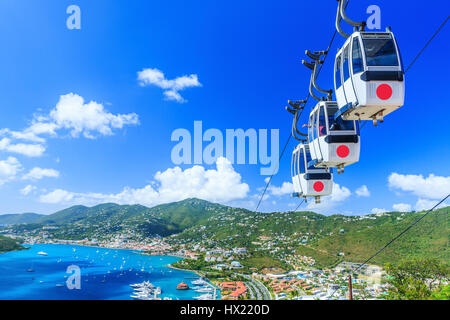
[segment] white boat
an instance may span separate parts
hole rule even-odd
[[[197,291],[195,292],[204,293],[210,293],[214,291],[211,287],[203,287],[194,291]]]
[[[199,279],[191,281],[192,284],[195,285],[203,285],[207,283],[207,282],[200,278]]]
[[[193,289],[194,291],[205,287],[203,286],[195,286],[190,289]]]
[[[41,251],[37,253],[38,255],[47,256],[48,256],[48,254],[42,251]]]
[[[197,297],[194,297],[194,299],[199,300],[214,300],[214,298],[212,294],[204,294]]]

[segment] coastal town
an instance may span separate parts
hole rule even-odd
[[[129,234],[120,234],[109,240],[88,239],[76,240],[54,239],[50,231],[52,227],[45,227],[37,233],[24,236],[24,243],[31,244],[58,244],[90,246],[114,249],[128,249],[148,255],[157,256],[175,256],[181,259],[167,267],[196,272],[201,282],[209,283],[213,289],[209,289],[207,294],[202,295],[203,299],[242,300],[343,300],[348,299],[348,291],[349,271],[360,265],[346,262],[342,262],[332,268],[317,268],[313,258],[294,254],[286,255],[284,268],[277,267],[267,268],[258,268],[245,263],[259,252],[242,247],[214,247],[193,243],[180,243],[173,237],[164,238],[156,237],[138,241],[131,239]],[[386,275],[381,267],[373,265],[362,266],[358,274],[352,274],[353,299],[382,299],[387,289],[385,279]],[[6,229],[2,232],[10,237],[19,237]],[[272,245],[272,251],[278,247]]]

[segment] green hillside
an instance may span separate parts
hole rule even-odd
[[[211,217],[220,212],[228,212],[228,210],[232,210],[232,208],[218,204],[208,202],[203,200],[195,199],[188,199],[183,201],[160,205],[149,210],[154,215],[169,223],[176,225],[181,229],[189,228],[198,224],[205,223]]]
[[[228,207],[196,199],[188,199],[183,201],[161,205],[151,208],[139,205],[119,205],[110,203],[98,205],[93,207],[79,206],[74,206],[40,218],[32,224],[14,226],[17,232],[37,230],[45,226],[54,226],[52,233],[56,238],[77,240],[89,237],[102,238],[101,235],[112,235],[130,230],[143,237],[149,237],[157,235],[166,236],[181,232],[186,229],[205,222],[216,213],[235,210]]]
[[[21,246],[18,241],[4,236],[0,235],[0,253],[9,252],[7,251],[21,250],[25,248]]]
[[[393,261],[399,258],[419,258],[425,256],[435,258],[443,262],[450,263],[449,241],[450,237],[449,208],[443,208],[432,212],[417,225],[412,228],[401,237],[394,242],[380,254],[374,258],[373,262],[380,264],[387,262]],[[325,252],[334,257],[343,251],[345,260],[356,262],[362,262],[377,251],[421,216],[423,212],[418,213],[407,213],[402,220],[396,220],[401,214],[392,214],[395,220],[388,220],[381,224],[354,230],[340,234],[335,234],[331,236],[322,238],[311,245],[312,248],[320,252]]]
[[[316,265],[324,267],[335,265],[341,261],[362,262],[369,257],[424,213],[402,213],[396,212],[386,213],[380,216],[373,215],[361,216],[345,216],[339,215],[325,216],[309,212],[270,213],[264,214],[241,211],[232,215],[220,214],[211,218],[201,226],[190,228],[175,236],[177,240],[193,243],[209,240],[214,241],[219,245],[241,246],[260,251],[269,251],[274,247],[282,248],[276,254],[280,260],[293,251],[301,255],[312,257],[316,260]],[[448,214],[450,207],[434,211],[394,243],[373,261],[380,264],[400,258],[425,257],[435,258],[445,263],[450,263],[450,255],[448,250],[450,230]]]
[[[43,216],[35,213],[24,213],[22,214],[8,214],[0,215],[0,225],[10,225],[26,223],[33,223],[39,220],[39,219]]]
[[[317,266],[331,266],[343,260],[354,262],[362,262],[424,213],[405,213],[393,212],[380,215],[352,216],[335,215],[326,216],[310,212],[289,212],[257,213],[244,209],[234,208],[197,199],[188,199],[183,201],[161,205],[151,208],[139,205],[104,204],[92,207],[75,206],[41,218],[34,223],[15,225],[12,231],[18,234],[38,235],[44,226],[54,239],[97,239],[109,240],[121,234],[138,241],[157,235],[165,237],[170,243],[191,245],[200,244],[212,248],[221,248],[245,247],[259,257],[260,261],[279,261],[283,263],[293,254],[314,257]],[[399,258],[424,257],[435,258],[445,263],[449,263],[450,257],[448,249],[450,231],[448,214],[450,207],[435,210],[375,259],[376,264],[394,260]]]

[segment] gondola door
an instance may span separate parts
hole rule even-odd
[[[326,134],[326,127],[325,120],[324,105],[322,104],[316,109],[315,114],[315,122],[314,129],[316,137],[314,141],[314,147],[316,151],[317,155],[317,159],[319,163],[323,161],[324,159],[324,155],[322,150],[321,149],[319,140],[322,138],[323,139]]]
[[[348,43],[345,47],[343,51],[342,73],[343,77],[343,82],[344,92],[347,104],[351,103],[353,107],[356,103],[357,105],[357,100],[353,85],[353,83],[350,72],[350,43]]]

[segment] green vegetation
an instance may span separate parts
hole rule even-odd
[[[282,261],[273,258],[269,256],[261,255],[256,255],[247,258],[241,261],[242,265],[247,268],[256,268],[259,272],[264,271],[268,272],[272,270],[276,273],[281,273],[289,270],[289,267]]]
[[[6,237],[0,235],[0,253],[2,253],[10,251],[21,250],[26,249],[20,245],[20,241]]]
[[[260,268],[283,268],[287,265],[310,263],[302,260],[301,256],[313,257],[316,267],[332,267],[342,261],[362,262],[369,257],[423,214],[392,212],[379,215],[353,216],[334,215],[325,216],[311,212],[287,212],[257,213],[245,209],[233,208],[197,199],[188,199],[183,201],[161,205],[151,208],[139,205],[104,204],[92,207],[75,206],[50,215],[41,217],[33,223],[16,225],[11,228],[13,234],[37,236],[44,230],[48,235],[48,239],[78,240],[85,239],[110,240],[125,234],[127,238],[139,241],[159,235],[175,246],[200,244],[207,249],[246,247],[250,254],[245,258],[250,260],[240,259],[244,266]],[[381,265],[387,262],[394,262],[401,258],[412,258],[429,257],[446,264],[450,262],[449,245],[449,207],[435,210],[374,259],[372,263]]]
[[[340,263],[343,259],[343,257],[335,255],[330,254],[320,250],[322,249],[315,249],[305,246],[300,246],[297,250],[297,254],[314,258],[316,262],[316,265],[321,266],[333,267]]]
[[[404,214],[396,213],[390,213],[379,222],[374,221],[373,225],[362,226],[358,228],[349,227],[350,231],[342,234],[338,233],[330,236],[322,238],[312,244],[312,248],[325,252],[331,256],[335,256],[340,253],[344,253],[343,259],[347,261],[358,262],[362,262],[376,252],[423,214],[423,212],[418,213],[408,213]],[[384,251],[373,259],[371,263],[382,264],[393,261],[397,261],[399,257],[406,258],[419,258],[424,256],[436,259],[447,264],[450,262],[450,254],[448,250],[449,240],[449,208],[443,208],[435,211],[424,219],[418,224],[394,242]]]
[[[424,300],[437,299],[450,300],[448,284],[444,286],[443,283],[448,282],[450,278],[449,268],[434,259],[413,259],[411,260],[404,260],[396,264],[387,263],[385,266],[386,271],[390,277],[389,283],[390,287],[387,298],[391,300]]]
[[[37,221],[41,218],[42,218],[42,215],[37,214],[33,213],[24,213],[22,214],[8,214],[0,215],[0,225],[10,225],[28,223],[33,223]]]

